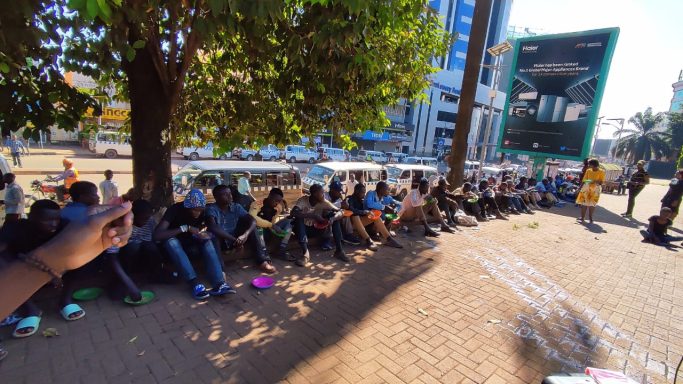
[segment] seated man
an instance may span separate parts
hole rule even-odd
[[[379,233],[386,241],[385,245],[396,248],[404,248],[390,234],[381,218],[371,220],[368,216],[371,211],[365,208],[365,203],[366,189],[364,184],[357,184],[354,189],[354,193],[347,199],[348,207],[353,213],[350,219],[354,228],[363,240],[367,248],[373,251],[378,250],[377,246],[373,241],[365,228],[372,227],[372,230]],[[376,206],[373,208],[384,212],[383,207]],[[377,185],[378,189],[382,182]]]
[[[287,261],[294,261],[287,249],[292,232],[292,219],[288,218],[282,218],[281,220],[279,216],[282,211],[280,207],[284,208],[284,192],[279,188],[272,188],[267,196],[260,205],[256,202],[251,204],[249,213],[255,220],[258,227],[261,231],[257,231],[257,239],[262,249],[267,253],[266,241],[273,237],[273,233],[280,236],[278,252],[279,257]]]
[[[495,193],[494,189],[490,187],[487,180],[482,180],[479,184],[479,198],[478,203],[480,206],[482,214],[486,216],[493,215],[498,219],[507,220],[507,218],[501,213],[499,208],[495,200]]]
[[[132,231],[131,237],[126,245],[119,250],[119,259],[125,271],[132,273],[137,272],[145,274],[151,281],[162,282],[172,281],[171,272],[164,272],[163,265],[163,257],[157,245],[152,238],[154,230],[157,224],[153,216],[153,209],[151,204],[145,200],[139,199],[132,202],[132,211],[134,215]]]
[[[532,205],[530,195],[524,190],[519,190],[516,188],[512,179],[506,181],[508,190],[515,196],[519,199],[521,208],[525,212],[529,214],[534,214],[531,207]]]
[[[310,195],[299,198],[292,210],[291,214],[294,218],[294,223],[293,227],[302,250],[302,256],[296,260],[296,264],[303,267],[309,265],[310,261],[310,253],[308,247],[308,236],[321,237],[324,242],[321,248],[325,251],[335,249],[334,257],[348,263],[350,260],[344,252],[342,241],[342,231],[340,219],[343,214],[333,204],[324,199],[324,191],[322,185],[315,184],[310,187],[309,191]],[[333,236],[335,247],[330,243]],[[318,226],[314,226],[317,222]]]
[[[445,177],[442,176],[438,179],[437,186],[431,188],[431,194],[437,201],[439,209],[446,214],[447,222],[450,225],[456,225],[458,220],[454,217],[460,207],[456,199],[456,195],[449,191],[447,187],[449,184]]]
[[[205,197],[202,192],[196,189],[191,189],[183,201],[175,204],[168,208],[159,224],[156,228],[153,235],[154,240],[161,243],[173,261],[182,278],[188,282],[192,291],[192,296],[198,300],[207,299],[210,295],[217,296],[227,294],[233,294],[237,292],[225,282],[221,262],[213,242],[208,234],[200,230],[206,226],[206,216],[205,212],[206,202]],[[199,281],[188,254],[192,255],[201,254],[204,259],[206,270],[213,288],[209,291]]]
[[[401,203],[389,195],[389,187],[387,183],[381,180],[376,186],[375,190],[367,192],[365,196],[363,209],[368,210],[378,210],[382,212],[382,218],[386,227],[390,226],[390,220],[386,220],[385,214],[390,213],[397,213],[401,207]]]
[[[67,221],[60,220],[60,208],[58,204],[50,200],[39,200],[32,205],[27,219],[20,219],[15,222],[7,222],[0,231],[0,253],[4,261],[11,262],[15,256],[14,255],[27,253],[47,242],[53,237],[66,225]],[[17,309],[17,313],[22,319],[16,324],[13,336],[17,338],[27,337],[35,334],[39,327],[42,315],[42,311],[33,300],[29,299]],[[72,311],[72,316],[66,320],[76,320],[84,316],[84,312],[79,306],[77,311]],[[60,297],[60,308],[63,308],[71,303],[71,296],[67,297]],[[63,276],[68,280],[69,272]]]
[[[543,179],[536,183],[536,188],[537,192],[541,195],[542,199],[547,201],[547,204],[551,206],[557,203],[557,199],[552,193],[549,188],[550,188],[548,179]]]
[[[268,273],[275,273],[276,270],[268,256],[260,245],[255,232],[256,228],[256,221],[242,206],[233,201],[231,192],[227,185],[222,184],[213,188],[214,204],[209,204],[206,209],[207,225],[209,232],[213,234],[215,251],[221,251],[229,249],[242,247],[244,244],[248,244],[249,248],[253,253],[256,259],[256,263],[263,272]]]
[[[399,213],[400,221],[405,222],[417,219],[424,227],[426,237],[436,237],[440,234],[431,229],[428,224],[427,218],[427,214],[430,213],[440,222],[442,232],[454,233],[453,229],[450,228],[444,220],[439,209],[435,199],[429,196],[429,184],[428,180],[423,178],[420,182],[417,189],[413,189],[403,201],[403,204]]]
[[[478,221],[487,221],[488,219],[486,215],[482,215],[481,208],[478,202],[479,198],[477,194],[472,191],[472,184],[469,182],[465,182],[461,188],[457,188],[454,192],[456,199],[462,206],[465,213],[470,216],[474,216]]]
[[[342,195],[343,186],[339,180],[333,180],[329,186],[329,192],[324,193],[325,200],[329,201],[338,209],[346,209],[346,203]],[[347,217],[341,219],[343,238],[343,242],[352,245],[360,245],[360,239],[353,234],[353,227],[350,221]]]
[[[669,245],[671,242],[683,240],[683,237],[672,236],[667,233],[668,227],[673,224],[671,218],[674,211],[666,206],[660,209],[660,214],[652,216],[648,219],[649,223],[647,230],[641,230],[640,233],[645,238],[643,239],[656,245]]]

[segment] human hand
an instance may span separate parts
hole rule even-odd
[[[368,210],[364,210],[360,211],[359,215],[361,216],[365,216],[369,215],[370,211]]]
[[[236,238],[233,244],[236,247],[242,247],[246,242],[248,237],[246,235],[242,235]]]
[[[121,247],[125,245],[130,237],[132,230],[133,214],[130,212],[132,205],[129,201],[119,206],[107,206],[103,205],[91,207],[88,211],[89,217],[84,222],[72,222],[60,233],[48,242],[34,251],[34,255],[56,271],[60,273],[78,268],[88,263],[105,250],[113,246]]]
[[[345,200],[344,199],[341,203],[341,208],[344,209],[349,209],[349,205],[347,201]]]
[[[138,290],[134,292],[132,292],[129,294],[130,298],[133,302],[138,302],[142,300],[142,296],[140,291]]]
[[[315,221],[321,224],[328,222],[328,220],[324,218],[320,215],[316,215],[314,218]]]
[[[200,233],[201,232],[200,229],[192,226],[188,226],[188,232],[194,235],[196,235]]]
[[[384,211],[385,213],[389,213],[392,214],[396,212],[396,209],[395,208],[390,206],[386,206]]]

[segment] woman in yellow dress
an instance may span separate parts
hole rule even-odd
[[[599,161],[596,159],[591,159],[588,163],[589,168],[588,168],[583,176],[582,181],[583,184],[575,202],[581,206],[581,216],[580,221],[584,222],[586,211],[588,210],[590,224],[593,223],[593,214],[601,193],[601,187],[605,179],[605,172],[599,166]]]

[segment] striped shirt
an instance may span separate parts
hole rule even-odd
[[[152,241],[152,235],[156,225],[154,218],[150,218],[144,225],[140,227],[133,225],[132,229],[132,233],[128,243],[138,243]]]

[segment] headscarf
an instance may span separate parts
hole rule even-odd
[[[196,189],[191,189],[186,196],[183,205],[186,208],[204,208],[206,205],[206,199],[204,195],[200,190]]]

